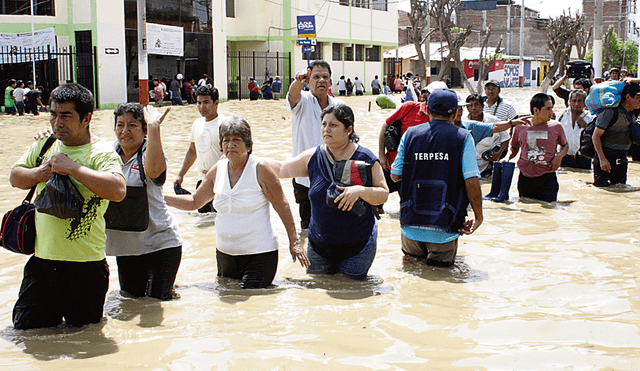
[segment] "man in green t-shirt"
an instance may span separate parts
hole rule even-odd
[[[16,85],[16,81],[15,79],[11,79],[10,81],[9,79],[9,85],[6,87],[5,92],[4,103],[5,109],[5,113],[11,115],[15,115],[17,112],[15,106],[15,100],[13,96],[13,92],[15,89]]]
[[[46,153],[42,165],[36,168],[36,159],[46,140],[42,139],[35,142],[23,156],[15,163],[10,176],[12,186],[22,189],[28,189],[36,185],[38,194],[42,191],[47,181],[55,174],[68,175],[84,199],[84,203],[80,218],[62,219],[46,213],[36,212],[35,219],[37,233],[35,245],[35,253],[26,264],[18,299],[13,311],[14,328],[21,329],[57,326],[64,320],[73,327],[101,321],[108,284],[109,270],[105,257],[105,227],[104,214],[110,201],[122,201],[126,194],[126,184],[121,169],[121,160],[110,144],[94,136],[90,130],[94,101],[90,91],[78,84],[70,83],[56,88],[51,95],[51,128],[58,139]]]

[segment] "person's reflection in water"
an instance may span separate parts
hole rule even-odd
[[[48,328],[17,331],[12,329],[6,329],[0,333],[0,337],[11,342],[28,354],[32,355],[37,360],[46,361],[58,359],[85,359],[117,353],[120,349],[115,341],[105,336],[102,330],[107,321],[103,318],[99,323],[87,325],[81,328],[73,327],[65,324]]]
[[[138,326],[145,328],[157,327],[162,325],[164,310],[162,306],[162,301],[151,298],[137,298],[129,295],[123,291],[114,291],[109,294],[105,306],[105,315],[119,321],[132,321],[139,315],[139,321]]]

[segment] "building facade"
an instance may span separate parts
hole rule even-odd
[[[389,0],[284,0],[280,1],[262,0],[159,0],[146,2],[146,22],[183,28],[184,52],[182,56],[148,55],[149,77],[172,79],[178,73],[197,80],[206,73],[221,93],[221,98],[227,98],[230,74],[242,85],[250,76],[260,80],[280,75],[286,86],[296,71],[306,68],[307,58],[298,42],[296,20],[299,15],[315,15],[316,33],[314,49],[310,59],[324,59],[331,63],[334,83],[342,75],[361,78],[368,85],[375,75],[382,75],[382,55],[385,48],[397,46],[397,3]],[[0,5],[0,34],[31,33],[32,23],[36,31],[52,27],[55,31],[55,48],[95,50],[95,71],[94,92],[102,105],[138,100],[137,27],[137,0],[38,0],[32,18],[29,0],[14,0]],[[276,53],[280,55],[291,55],[291,61],[280,68],[258,70],[246,69],[236,75],[237,67],[229,56],[239,53]],[[11,78],[30,79],[30,65],[24,64],[24,76],[4,76],[0,68],[0,80]],[[77,81],[78,75],[59,74],[53,85],[69,80]],[[61,72],[67,66],[58,59],[58,68]],[[36,75],[42,74],[41,68],[36,65]]]

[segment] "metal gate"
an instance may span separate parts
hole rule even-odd
[[[70,46],[56,50],[49,47],[45,48],[25,49],[0,47],[0,87],[3,92],[10,79],[28,81],[33,79],[34,59],[35,65],[37,84],[43,86],[42,98],[43,102],[47,102],[51,91],[62,82],[76,82],[84,86],[92,92],[97,106],[99,106],[99,97],[97,93],[97,48],[93,47],[93,52],[79,53]]]
[[[384,75],[388,83],[392,77],[396,75],[403,76],[402,63],[402,58],[385,58],[384,61]]]
[[[260,85],[265,81],[280,75],[283,86],[283,95],[285,95],[288,89],[289,76],[291,75],[291,53],[269,52],[245,52],[239,51],[229,53],[227,59],[227,65],[228,75],[227,77],[228,85],[227,89],[228,99],[248,99],[249,95],[249,78],[254,77]]]

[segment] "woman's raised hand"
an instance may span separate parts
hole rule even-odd
[[[160,125],[163,121],[169,112],[171,108],[170,106],[165,110],[163,114],[162,114],[154,107],[150,105],[146,105],[143,109],[145,121],[147,122],[147,125]]]

